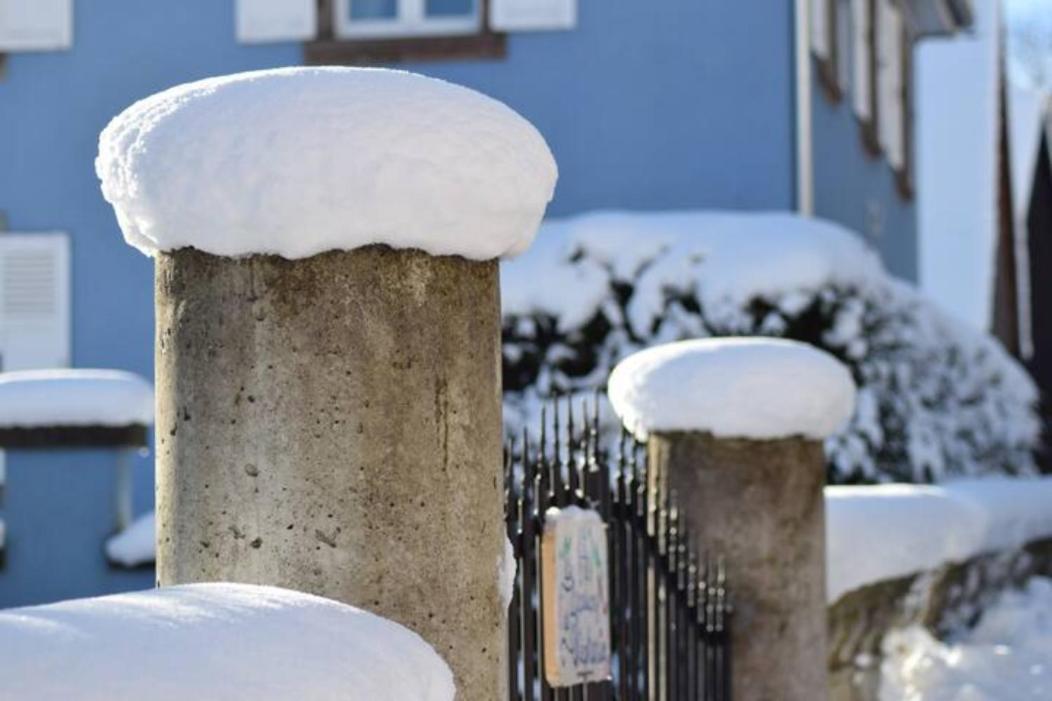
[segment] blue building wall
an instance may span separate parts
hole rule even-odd
[[[659,10],[634,3],[582,0],[577,30],[511,36],[505,60],[416,64],[408,68],[469,85],[505,101],[535,123],[550,142],[562,172],[551,214],[561,215],[601,207],[655,209],[692,207],[785,209],[793,207],[793,115],[791,3],[768,2],[762,14],[754,4],[716,0],[667,0]],[[110,118],[135,100],[172,85],[212,75],[302,62],[299,44],[239,45],[234,37],[233,0],[185,0],[173,4],[131,0],[94,0],[76,2],[74,45],[70,52],[10,55],[0,89],[0,206],[12,230],[64,230],[71,234],[73,254],[73,365],[124,368],[151,377],[153,364],[152,262],[124,244],[111,209],[101,196],[93,168],[98,133]],[[113,522],[112,497],[115,455],[103,451],[8,454],[8,489],[0,514],[7,523],[10,548],[0,579],[0,607],[149,586],[153,573],[111,570],[100,551]],[[144,457],[137,464],[136,511],[152,507],[152,463]]]
[[[918,265],[917,217],[914,199],[900,194],[893,170],[883,155],[872,155],[864,148],[859,123],[854,115],[850,94],[837,102],[831,101],[824,93],[818,77],[814,76],[812,91],[812,123],[814,166],[814,211],[817,216],[837,221],[862,234],[880,254],[889,270],[896,276],[913,281],[917,281]]]

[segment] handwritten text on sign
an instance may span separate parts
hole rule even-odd
[[[610,678],[610,639],[606,526],[595,511],[572,506],[560,509],[552,508],[547,511],[542,542],[543,577],[542,582],[546,679],[552,687],[563,687]]]

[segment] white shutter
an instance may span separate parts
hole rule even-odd
[[[0,355],[4,370],[14,370],[63,367],[70,365],[71,348],[70,295],[70,254],[68,237],[63,234],[7,234],[0,234]]]
[[[499,31],[565,30],[574,28],[577,23],[577,0],[491,0],[490,11],[490,24],[493,29]]]
[[[0,51],[38,51],[68,49],[72,45],[73,23],[73,0],[0,0]]]
[[[877,49],[878,66],[877,81],[878,109],[878,132],[879,142],[890,164],[898,170],[904,163],[904,148],[903,137],[904,119],[903,68],[902,64],[903,36],[902,15],[893,0],[878,0]]]
[[[248,43],[313,40],[317,31],[317,0],[236,0],[236,36],[239,41]]]
[[[869,10],[871,0],[851,0],[852,8],[853,49],[852,68],[852,91],[854,111],[861,120],[868,121],[872,116],[871,94],[872,90],[870,68],[873,48],[870,37],[871,24]]]
[[[830,25],[831,19],[829,15],[830,0],[810,0],[810,38],[811,50],[819,59],[829,59],[831,54],[830,37]]]

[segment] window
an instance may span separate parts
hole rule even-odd
[[[430,36],[441,35],[461,35],[477,33],[481,27],[481,0],[336,0],[334,26],[336,36],[341,38]]]
[[[319,0],[317,40],[305,44],[305,63],[312,65],[358,65],[413,60],[503,57],[505,50],[505,36],[490,29],[488,19],[492,0]]]
[[[576,24],[578,0],[317,0],[318,13],[316,39],[305,44],[305,62],[310,65],[356,65],[414,60],[473,58],[499,58],[505,55],[505,31],[559,30],[572,28]],[[292,2],[297,0],[264,0],[268,2]]]

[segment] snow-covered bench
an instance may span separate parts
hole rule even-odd
[[[56,369],[0,373],[0,449],[84,447],[144,447],[147,443],[147,429],[153,422],[153,392],[151,384],[135,374],[113,370],[74,369]]]
[[[148,446],[148,431],[154,416],[154,396],[151,384],[135,374],[116,370],[82,369],[51,369],[0,373],[0,450],[91,448],[112,448],[117,450],[116,520],[118,529],[127,528],[132,519],[132,452]]]

